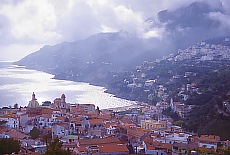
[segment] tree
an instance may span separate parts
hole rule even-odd
[[[51,142],[52,138],[52,134],[50,133],[43,135],[42,140],[42,141],[46,143],[46,145]]]
[[[34,127],[33,128],[30,132],[30,135],[32,139],[35,139],[39,137],[40,131],[38,128]]]
[[[230,147],[228,147],[228,148],[224,150],[223,155],[229,155],[230,153]]]
[[[62,143],[58,140],[60,139],[56,138],[52,141],[54,142],[49,142],[46,147],[47,150],[46,151],[45,155],[71,155],[69,151],[63,150],[61,149],[62,145]]]
[[[20,144],[18,140],[15,140],[11,138],[4,138],[0,139],[0,155],[7,154],[17,153],[16,154],[20,151]]]

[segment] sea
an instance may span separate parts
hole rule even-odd
[[[39,71],[27,69],[23,66],[19,66],[15,65],[11,62],[0,62],[0,107],[13,107],[13,105],[17,103],[21,107],[27,106],[32,97],[32,93],[34,92],[36,96],[37,101],[41,104],[45,101],[49,101],[53,102],[55,98],[60,98],[63,93],[65,94],[67,103],[75,104],[76,103],[80,104],[87,103],[94,104],[101,109],[115,108],[120,107],[129,106],[135,104],[135,101],[132,101],[115,97],[113,94],[105,93],[106,89],[103,87],[91,85],[87,83],[53,79],[54,75]]]

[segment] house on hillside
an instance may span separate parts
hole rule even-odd
[[[217,146],[220,141],[220,137],[215,135],[201,135],[198,142],[199,147],[212,148],[214,148],[216,151],[217,147]]]
[[[5,121],[6,122],[5,125],[6,128],[14,129],[18,129],[19,127],[19,117],[15,114],[5,114],[7,115],[0,116],[0,121]]]
[[[67,124],[63,123],[59,124],[57,124],[52,126],[52,138],[58,137],[56,138],[61,138],[68,135],[69,131],[69,128]]]

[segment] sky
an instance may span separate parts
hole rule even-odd
[[[164,32],[164,27],[151,27],[145,22],[150,16],[157,20],[157,13],[160,11],[165,9],[174,10],[180,7],[185,6],[197,0],[0,0],[0,55],[1,53],[0,61],[16,61],[29,54],[38,50],[45,45],[52,45],[66,41],[68,42],[80,40],[101,32],[109,32],[126,31],[137,35],[144,38],[153,37],[161,37]],[[230,10],[229,0],[202,0],[207,1],[214,6],[221,2],[226,8],[226,10]],[[214,13],[209,16],[225,22],[229,22],[228,17],[223,15],[220,13]]]

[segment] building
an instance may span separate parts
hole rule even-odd
[[[19,128],[19,119],[16,114],[5,114],[7,115],[0,116],[0,121],[5,121],[5,125],[4,125],[6,128],[17,129]]]
[[[93,104],[76,104],[76,107],[78,107],[84,110],[85,113],[94,113],[95,111],[95,105]]]
[[[142,120],[141,123],[141,128],[144,129],[156,130],[157,129],[166,129],[167,127],[167,122],[166,121],[162,121],[150,120]]]
[[[29,101],[29,103],[27,107],[30,108],[36,108],[40,107],[40,106],[36,98],[35,97],[35,93],[33,92],[31,101]]]
[[[68,135],[69,129],[68,131],[68,126],[64,123],[60,123],[62,124],[54,125],[52,127],[52,138],[58,137],[56,138],[61,138]]]
[[[156,139],[156,141],[163,143],[173,144],[175,143],[179,143],[188,144],[188,137],[191,136],[185,133],[171,133],[173,134],[169,134],[167,135]]]
[[[217,147],[218,142],[220,142],[220,138],[219,136],[211,135],[201,135],[198,142],[199,147],[212,148],[214,148],[216,151]]]

